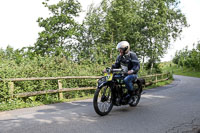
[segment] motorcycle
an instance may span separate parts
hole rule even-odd
[[[123,72],[123,69],[116,69],[106,68],[106,72],[105,72],[103,77],[98,80],[98,85],[93,98],[93,106],[95,111],[98,115],[102,116],[106,115],[112,110],[113,106],[129,105],[129,106],[133,107],[137,106],[140,100],[142,91],[143,91],[143,84],[145,84],[145,80],[144,79],[140,79],[138,78],[131,83],[133,83],[134,91],[132,95],[133,96],[127,97],[128,92],[125,86],[125,84],[123,80],[126,76],[127,74]],[[130,97],[131,99],[132,97],[133,101],[132,103],[128,103]]]

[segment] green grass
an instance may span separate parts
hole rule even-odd
[[[69,99],[55,100],[57,99],[50,100],[46,100],[42,102],[38,101],[28,101],[26,102],[20,99],[8,100],[10,101],[0,103],[0,112],[3,111],[7,111],[17,109],[26,108],[38,106],[52,104],[64,102],[70,102],[80,100],[90,99],[94,97],[93,96],[91,93],[91,95],[80,97],[73,98]]]
[[[166,63],[162,63],[161,66],[162,70],[165,71],[173,72],[173,74],[178,75],[188,76],[192,77],[196,77],[200,78],[200,71],[196,70],[192,69],[194,68],[179,67],[175,64],[171,62],[164,62]]]
[[[0,103],[0,111],[5,111],[17,109],[22,108],[32,107],[41,105],[41,103],[37,102],[27,103],[19,101],[10,101],[8,102],[4,102]]]
[[[56,103],[63,102],[60,100],[54,100],[41,102],[39,101],[33,101],[29,102],[31,101],[26,102],[20,99],[16,99],[12,100],[8,100],[10,101],[0,103],[0,111],[5,111],[12,110],[16,109],[25,108],[33,107],[43,105]]]
[[[188,76],[192,77],[196,77],[200,78],[200,71],[194,71],[193,69],[189,68],[174,68],[173,71],[174,74],[179,75]]]
[[[156,83],[158,84],[153,84],[150,86],[145,87],[144,90],[149,89],[150,89],[163,86],[170,84],[173,82],[173,79],[171,79],[164,81]]]

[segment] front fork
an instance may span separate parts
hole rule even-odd
[[[109,101],[107,100],[110,98],[111,90],[109,89],[107,93],[107,88],[104,88],[103,93],[101,98],[101,102]],[[107,94],[107,95],[106,96],[106,94]]]
[[[102,94],[101,98],[101,102],[103,102],[108,101],[110,97],[112,92],[111,93],[111,89],[107,88],[110,87],[110,82],[108,81],[104,81],[106,82],[102,82],[101,84],[98,84],[98,88],[96,89],[104,89],[100,91],[102,92]],[[107,87],[104,87],[105,86]]]

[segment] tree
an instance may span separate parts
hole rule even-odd
[[[119,0],[109,1],[103,0],[100,6],[96,8],[95,9],[92,5],[90,8],[89,12],[88,12],[85,20],[83,26],[84,31],[82,33],[81,37],[85,37],[78,40],[80,40],[80,45],[79,45],[81,49],[86,49],[86,53],[90,53],[91,54],[86,54],[87,57],[88,55],[95,60],[103,59],[99,62],[105,61],[106,59],[110,62],[114,61],[116,57],[117,54],[116,49],[116,44],[120,41],[125,40],[129,40],[127,41],[132,42],[131,40],[133,35],[128,33],[137,28],[136,24],[134,24],[134,23],[139,20],[134,19],[136,15],[135,11],[137,10],[137,2],[133,1],[125,0]],[[132,46],[135,43],[131,43]],[[132,28],[129,27],[134,27]]]
[[[42,55],[42,56],[47,55],[51,55],[53,54],[58,55],[62,53],[70,53],[71,48],[72,40],[76,39],[76,36],[78,36],[78,31],[79,27],[78,23],[75,22],[74,17],[77,17],[81,7],[80,8],[80,3],[76,0],[62,0],[57,3],[58,4],[48,5],[48,0],[45,1],[47,2],[43,2],[43,5],[49,9],[51,16],[47,18],[38,18],[37,22],[38,22],[40,27],[44,29],[43,31],[39,33],[39,37],[36,42],[34,48],[33,48],[36,53]]]
[[[143,41],[144,42],[148,44],[146,44],[147,52],[147,57],[151,60],[156,60],[151,62],[155,62],[156,62],[160,60],[160,59],[165,53],[169,47],[170,45],[171,39],[172,39],[176,40],[179,36],[182,31],[182,28],[187,27],[187,22],[185,17],[181,12],[181,11],[178,7],[179,1],[177,0],[142,0],[141,3],[141,12],[140,16],[142,17],[144,21],[141,21],[144,23],[141,23],[142,27],[141,31],[145,31],[141,33]],[[153,63],[152,64],[151,69],[153,68]]]
[[[85,32],[82,34],[87,36],[84,38],[88,41],[85,42],[91,42],[90,46],[81,44],[80,46],[86,46],[88,50],[98,48],[107,47],[103,49],[102,48],[101,53],[108,58],[112,59],[112,55],[116,55],[116,52],[113,52],[115,47],[118,42],[123,40],[127,40],[131,45],[132,50],[138,55],[138,57],[144,61],[145,58],[151,60],[151,62],[157,62],[164,55],[166,51],[169,47],[172,39],[176,40],[179,36],[183,28],[188,26],[185,16],[180,12],[182,11],[178,8],[179,0],[143,0],[139,1],[135,0],[113,0],[109,1],[103,0],[100,6],[96,8],[92,7],[90,9],[85,20],[84,26]],[[153,63],[152,64],[151,68],[153,68]]]
[[[177,51],[174,58],[173,57],[173,62],[176,64],[180,65],[179,66],[191,68],[195,71],[196,70],[200,70],[199,67],[200,69],[200,56],[199,43],[198,41],[196,48],[191,49],[193,50],[188,50],[188,47],[184,48],[183,50]],[[195,44],[194,45],[195,47]]]
[[[178,64],[178,63],[180,59],[180,55],[178,51],[176,51],[175,56],[172,61],[174,64]]]

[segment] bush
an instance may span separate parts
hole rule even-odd
[[[80,64],[70,61],[63,57],[41,57],[39,56],[32,59],[27,58],[23,58],[21,63],[15,62],[15,60],[7,59],[2,60],[0,66],[0,76],[2,79],[13,78],[20,78],[41,77],[46,77],[79,76],[97,76],[102,74],[101,72],[105,67],[106,66],[95,64]],[[38,81],[21,81],[15,82],[15,87],[14,94],[26,92],[40,91],[52,89],[53,90],[58,88],[58,85],[57,80],[42,80]],[[62,80],[63,86],[63,87],[67,88],[78,87],[95,86],[96,84],[96,80],[84,79],[65,79],[67,80]],[[7,100],[9,98],[8,89],[8,83],[6,82],[0,82],[0,102],[3,101]],[[39,100],[44,98],[37,98]]]

